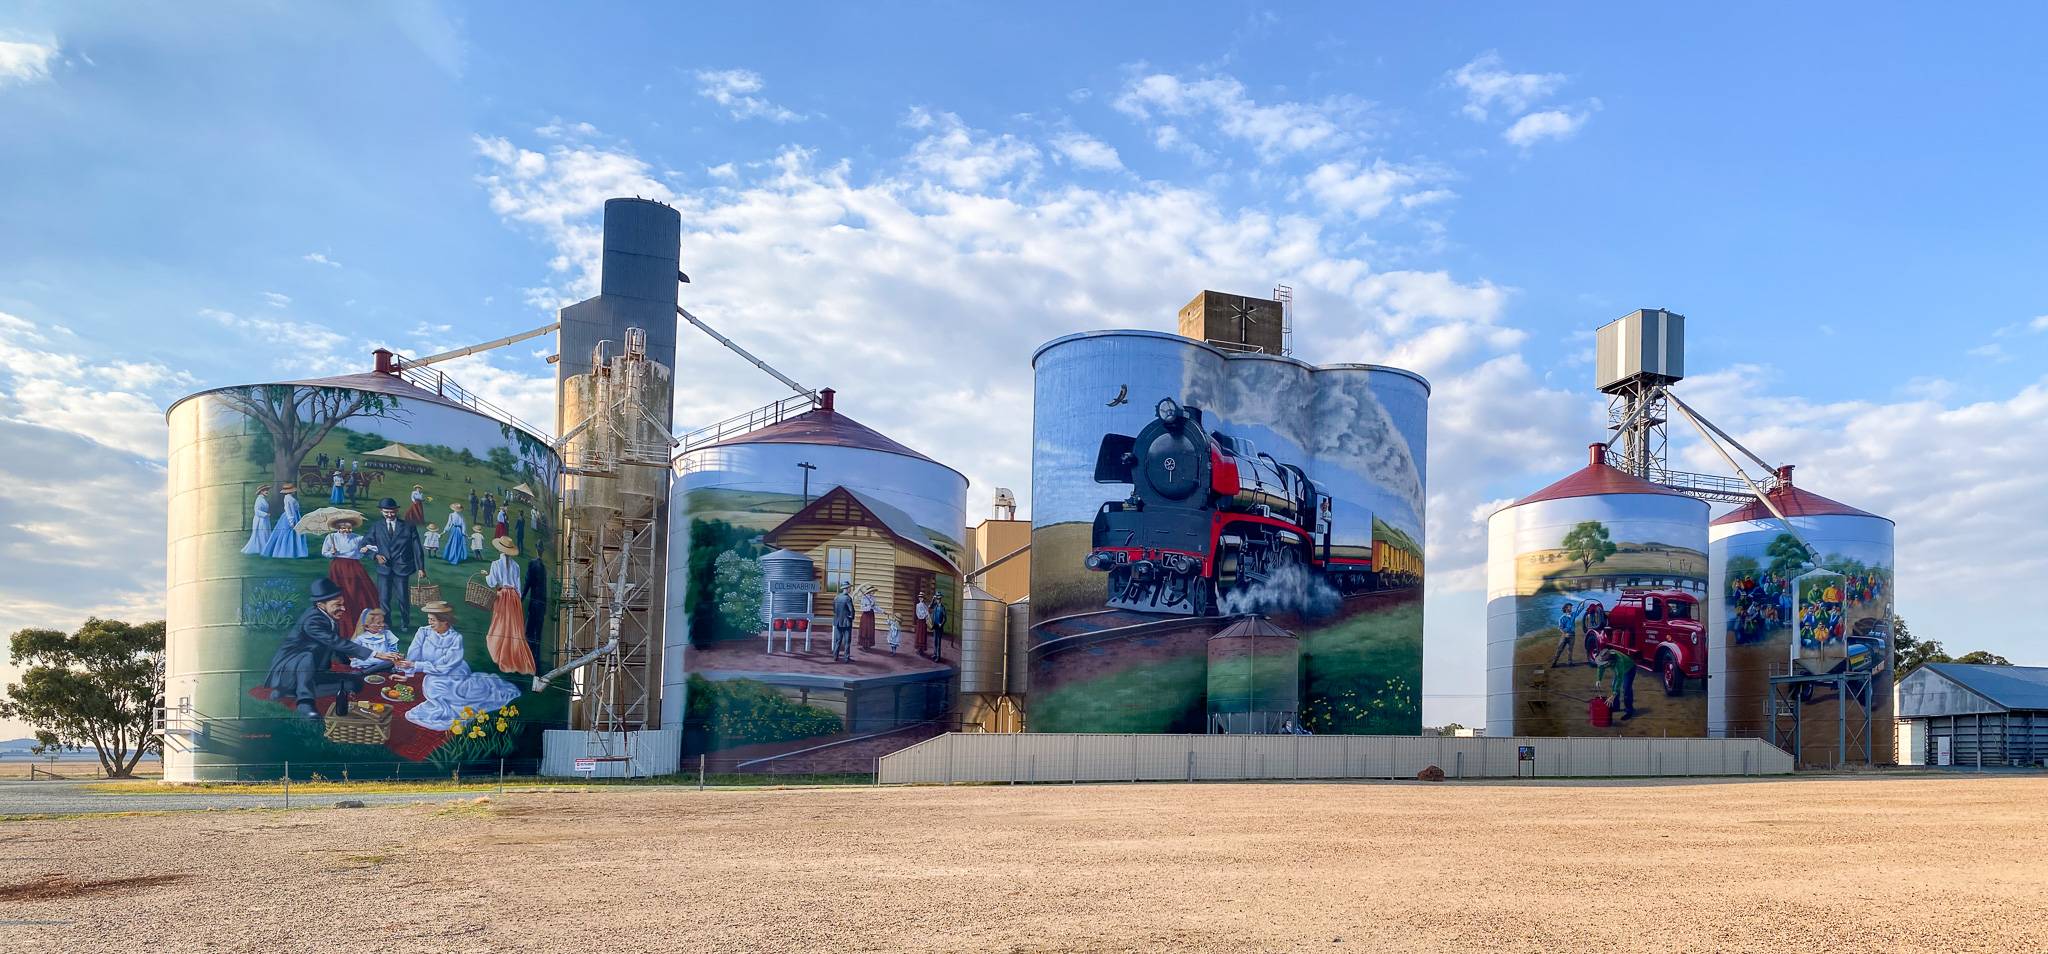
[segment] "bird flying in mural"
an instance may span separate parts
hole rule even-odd
[[[1106,407],[1115,407],[1124,405],[1128,403],[1128,384],[1121,386],[1118,394],[1111,401],[1107,403]]]

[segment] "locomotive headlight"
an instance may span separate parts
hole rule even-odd
[[[1159,420],[1164,423],[1173,424],[1181,415],[1181,408],[1171,397],[1160,399],[1155,408],[1155,412]]]

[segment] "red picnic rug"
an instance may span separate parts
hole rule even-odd
[[[387,748],[400,758],[416,762],[425,759],[449,737],[446,731],[425,729],[407,720],[404,714],[422,702],[424,697],[419,685],[421,677],[385,673],[385,683],[367,686],[350,701],[352,707],[374,702],[388,704],[391,710]],[[258,686],[248,693],[254,698],[271,701],[295,710],[295,704],[276,700],[270,687]],[[383,695],[382,690],[394,686],[410,686],[413,691],[410,701],[394,700]],[[315,710],[322,712],[328,711],[334,699],[332,693],[315,698]],[[336,671],[346,671],[345,667],[335,666]]]

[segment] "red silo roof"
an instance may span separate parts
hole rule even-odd
[[[1587,466],[1544,488],[1515,502],[1512,507],[1548,500],[1615,494],[1643,494],[1682,497],[1686,496],[1666,487],[1618,470],[1605,462],[1605,444],[1591,444],[1589,448],[1589,462]]]
[[[1778,486],[1765,495],[1787,518],[1806,516],[1855,516],[1887,519],[1794,486],[1791,479],[1792,466],[1785,466],[1778,469]],[[1771,520],[1776,518],[1761,501],[1751,501],[1712,521],[1713,526],[1749,521]]]
[[[872,450],[900,455],[942,466],[936,461],[835,410],[833,389],[824,389],[820,394],[820,406],[808,412],[708,446],[717,447],[764,443],[780,443],[837,446]]]

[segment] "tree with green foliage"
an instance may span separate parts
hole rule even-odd
[[[344,421],[358,417],[404,419],[399,398],[351,388],[281,384],[238,387],[214,392],[214,397],[224,406],[243,415],[258,428],[258,439],[268,441],[272,479],[270,500],[272,513],[282,513],[282,485],[296,481],[304,458]]]
[[[1588,520],[1578,523],[1563,538],[1562,545],[1568,559],[1579,560],[1587,571],[1596,563],[1603,562],[1619,550],[1612,540],[1609,531],[1601,522]]]
[[[31,723],[41,745],[93,746],[107,777],[130,778],[137,762],[146,754],[162,750],[154,719],[163,702],[164,658],[166,626],[162,620],[134,626],[121,621],[90,618],[72,635],[48,629],[21,629],[10,638],[10,661],[25,668],[17,684],[7,687],[7,698],[0,701],[0,716]]]
[[[2012,662],[2003,656],[1987,651],[1980,650],[1967,653],[1953,660],[1955,663],[1972,665],[2013,666]]]
[[[517,482],[519,471],[519,460],[510,449],[501,446],[490,448],[486,459],[489,466],[507,480]]]
[[[1781,533],[1766,546],[1766,554],[1770,559],[1769,570],[1770,574],[1788,577],[1795,576],[1810,562],[1818,563],[1817,555],[1809,553],[1808,549],[1791,533]]]
[[[1892,620],[1892,635],[1897,678],[1901,679],[1926,663],[1949,662],[1954,661],[1943,649],[1942,644],[1935,640],[1920,640],[1914,637],[1904,619],[1894,613]]]
[[[765,552],[759,531],[721,520],[693,519],[690,524],[688,557],[689,571],[684,611],[689,621],[689,639],[697,648],[709,648],[719,639],[754,635],[758,633],[758,621],[737,632],[725,627],[720,608],[720,590],[717,579],[716,564],[721,555],[732,552],[750,560]]]
[[[718,598],[719,619],[729,630],[742,633],[759,632],[764,617],[762,571],[757,560],[744,557],[729,549],[717,557],[714,566],[714,585]]]

